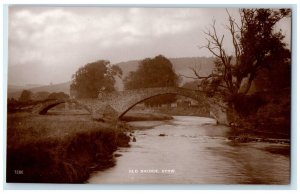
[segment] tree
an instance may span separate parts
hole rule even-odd
[[[77,98],[97,98],[100,91],[101,92],[110,92],[115,90],[114,86],[115,82],[115,76],[121,76],[123,71],[117,66],[111,65],[109,61],[101,60],[87,64],[83,67],[79,68],[77,72],[72,76],[71,91],[73,95]]]
[[[27,102],[32,100],[32,97],[33,93],[31,91],[27,90],[23,90],[19,98],[19,101],[22,102]]]
[[[43,100],[47,99],[50,93],[46,91],[38,91],[40,92],[36,92],[33,96],[33,99],[39,101],[39,100]]]
[[[257,76],[254,81],[255,90],[272,92],[275,94],[283,90],[284,89],[290,89],[291,87],[291,63],[292,62],[288,61],[285,63],[279,63],[275,64],[270,68],[261,70],[257,75]]]
[[[147,58],[141,61],[140,62],[138,68],[135,72],[130,72],[128,76],[124,80],[125,89],[151,88],[154,87],[169,87],[178,86],[179,79],[174,70],[171,62],[165,57],[160,54],[152,59],[151,58]],[[176,99],[174,95],[163,95],[165,96],[160,96],[152,98],[144,102],[146,105],[155,106],[159,106],[163,104],[170,103],[174,102]]]
[[[259,72],[266,69],[270,69],[279,64],[287,64],[291,56],[290,51],[286,48],[286,44],[283,42],[284,36],[280,31],[275,32],[274,27],[283,17],[288,17],[290,13],[290,9],[271,10],[273,9],[241,9],[240,12],[241,19],[240,24],[228,13],[229,21],[229,25],[226,26],[230,33],[234,50],[234,54],[228,54],[224,47],[224,35],[218,35],[216,28],[216,22],[214,21],[209,30],[205,32],[207,39],[207,43],[204,47],[212,53],[216,59],[215,62],[215,67],[212,73],[207,76],[202,76],[196,69],[192,69],[195,75],[201,82],[201,88],[211,96],[214,95],[220,95],[224,101],[228,103],[229,108],[233,109],[239,113],[241,106],[241,102],[247,103],[247,99],[251,98],[248,94],[252,84]],[[259,102],[259,100],[252,100],[249,101]],[[246,112],[241,113],[245,116]],[[257,103],[258,107],[261,103]],[[251,109],[255,109],[254,105]]]
[[[65,92],[54,92],[48,95],[48,99],[69,99],[69,95],[64,93]]]

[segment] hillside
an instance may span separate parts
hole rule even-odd
[[[8,85],[8,93],[12,93],[17,92],[21,90],[28,89],[36,87],[39,87],[43,85],[32,84],[28,84],[24,86],[16,85]]]
[[[35,93],[36,92],[46,91],[51,93],[54,92],[63,92],[67,94],[70,94],[70,85],[71,81],[57,84],[48,85],[44,86],[32,87],[31,88],[24,86],[20,86],[8,85],[8,98],[13,98],[18,99],[22,91],[25,89],[29,90]]]
[[[191,67],[195,67],[201,71],[201,75],[208,75],[212,70],[214,66],[213,62],[213,58],[201,57],[187,57],[183,58],[169,58],[172,63],[175,71],[178,75],[184,75],[190,77],[194,77]],[[29,90],[35,93],[36,92],[45,91],[50,92],[63,92],[70,95],[70,87],[71,81],[62,83],[49,85],[42,85],[44,86],[36,85],[27,85],[23,86],[13,85],[8,84],[8,98],[13,98],[18,99],[21,93],[24,89]],[[115,64],[122,68],[123,74],[123,79],[130,73],[128,72],[134,71],[138,68],[139,60],[133,60],[131,61],[123,62]],[[117,78],[116,81],[116,86],[117,90],[123,90],[123,84],[121,79]],[[183,77],[185,76],[181,76],[181,85],[182,85],[188,82],[194,81],[194,79]]]

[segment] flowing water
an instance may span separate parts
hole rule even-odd
[[[290,170],[290,159],[289,154],[278,154],[277,150],[289,150],[289,145],[264,143],[233,143],[227,139],[226,135],[229,130],[226,126],[215,125],[215,120],[209,118],[186,116],[175,116],[173,120],[169,121],[147,121],[131,122],[130,124],[134,126],[148,128],[134,131],[136,142],[131,142],[131,147],[119,149],[116,153],[122,155],[117,160],[115,166],[106,170],[94,173],[88,181],[90,183],[113,183],[117,184],[128,183],[153,183],[166,184],[170,183],[193,184],[289,184]]]

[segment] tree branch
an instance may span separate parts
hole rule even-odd
[[[192,79],[198,80],[198,78],[196,77],[187,76],[182,74],[178,74],[178,76],[179,76]]]
[[[234,20],[226,8],[227,15],[228,13],[229,21],[229,25],[231,26],[227,26],[228,29],[231,35],[232,39],[232,43],[234,47],[235,56],[236,60],[236,66],[238,65],[239,61],[239,60],[241,53],[240,45],[238,43],[237,37],[235,36],[237,36],[235,28],[237,25]]]

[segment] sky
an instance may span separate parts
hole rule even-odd
[[[46,85],[50,83],[58,83],[69,81],[78,68],[88,63],[103,59],[115,63],[155,56],[161,54],[169,58],[211,56],[210,52],[199,47],[204,46],[206,42],[204,31],[208,29],[214,19],[217,23],[217,29],[220,34],[225,34],[225,41],[226,49],[231,52],[229,33],[224,29],[227,22],[227,14],[225,8],[128,8],[78,7],[67,7],[9,6],[8,40],[8,84],[18,85],[33,84]],[[287,36],[286,40],[289,44],[291,28],[290,19],[286,19],[279,26]],[[238,9],[227,9],[234,18],[239,18]]]

